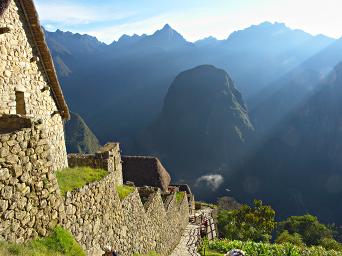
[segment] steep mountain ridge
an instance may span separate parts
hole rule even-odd
[[[79,114],[70,112],[71,118],[66,124],[65,127],[65,136],[67,151],[69,153],[80,153],[91,154],[96,152],[100,147],[99,141],[80,116]]]
[[[342,116],[340,112],[342,105],[341,101],[342,93],[342,62],[331,72],[327,79],[318,84],[316,90],[308,98],[304,99],[281,120],[252,152],[237,176],[227,186],[233,186],[239,196],[250,199],[255,197],[269,200],[282,215],[290,214],[301,214],[309,212],[319,216],[323,221],[342,223],[342,200],[342,162],[340,156],[342,152],[341,142],[342,138]],[[234,185],[234,181],[248,182],[252,176],[255,188],[249,192],[250,196],[243,195]]]
[[[234,85],[233,81],[225,71],[210,65],[204,65],[180,73],[172,83],[165,99],[163,109],[156,122],[140,137],[139,146],[149,153],[158,154],[173,171],[173,175],[179,179],[190,180],[218,168],[223,164],[233,165],[253,132],[253,127],[248,116],[248,112],[241,95]]]

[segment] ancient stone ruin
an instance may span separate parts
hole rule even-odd
[[[64,135],[64,123],[69,117],[69,111],[61,90],[50,54],[45,41],[33,0],[1,0],[0,11],[0,227],[0,241],[22,243],[40,236],[47,236],[55,226],[60,225],[69,230],[88,254],[94,256],[115,251],[123,255],[131,255],[135,253],[146,253],[153,250],[163,255],[167,255],[176,247],[189,220],[189,214],[192,210],[193,196],[187,187],[170,186],[170,176],[158,159],[151,157],[125,157],[123,169],[119,144],[110,142],[93,155],[72,154],[67,157]],[[108,174],[104,179],[87,185],[63,196],[60,192],[55,173],[68,166],[73,167],[85,166],[107,170]],[[117,188],[124,183],[137,185],[127,197],[120,199]],[[179,191],[184,191],[183,196],[179,198]],[[140,169],[145,170],[135,174]]]

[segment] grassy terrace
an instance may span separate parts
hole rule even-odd
[[[182,202],[183,199],[185,195],[185,192],[177,192],[176,195],[176,202],[178,203]]]
[[[100,169],[94,169],[87,167],[80,167],[76,168],[67,168],[57,172],[56,173],[57,180],[62,194],[65,196],[66,192],[70,192],[78,188],[81,188],[86,185],[93,182],[98,181],[104,178],[108,173],[107,171]]]
[[[123,185],[121,186],[117,186],[116,188],[119,195],[119,198],[122,200],[127,197],[127,196],[133,192],[134,192],[135,188],[130,186]]]
[[[50,236],[45,238],[38,238],[28,243],[19,245],[5,242],[0,242],[0,255],[3,256],[85,256],[85,253],[69,232],[60,227],[56,227]]]

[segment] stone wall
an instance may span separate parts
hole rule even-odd
[[[21,124],[25,127],[15,126],[11,126],[12,131],[9,133],[0,133],[0,240],[5,240],[19,243],[35,237],[39,234],[43,236],[60,221],[64,214],[64,205],[61,198],[57,182],[53,172],[53,164],[51,160],[50,147],[48,140],[48,134],[43,128],[43,124],[35,123],[28,119],[20,119],[16,116],[11,117],[6,117],[6,120],[16,120],[17,124]],[[4,123],[0,117],[0,130]],[[14,124],[16,122],[8,122]]]
[[[118,143],[108,143],[101,148],[94,154],[68,154],[68,163],[69,167],[86,167],[97,168],[106,170],[110,173],[114,173],[115,181],[115,185],[123,185],[122,167],[121,160],[120,147]]]
[[[130,256],[134,253],[144,253],[154,250],[163,255],[168,255],[176,246],[179,242],[181,236],[188,222],[189,214],[187,198],[185,195],[181,202],[177,202],[175,194],[171,195],[172,199],[165,207],[159,189],[153,190],[143,202],[137,189],[121,201],[118,195],[116,189],[114,173],[110,173],[105,179],[89,185],[77,191],[71,193],[67,193],[65,201],[66,216],[63,222],[63,226],[71,231],[84,249],[92,256],[101,255],[106,251],[115,251],[124,256]]]
[[[24,14],[17,0],[12,0],[8,9],[0,19],[0,27],[6,27],[10,29],[9,33],[0,34],[0,114],[19,114],[36,119],[40,119],[44,124],[49,139],[48,143],[50,147],[53,169],[57,170],[67,167],[67,161],[62,117],[59,113],[51,91],[50,90],[48,78],[44,71],[43,66],[39,58],[39,54],[28,26],[22,18]]]

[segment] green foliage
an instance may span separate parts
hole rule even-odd
[[[119,198],[122,200],[127,197],[127,196],[133,192],[134,192],[135,188],[130,186],[123,185],[121,186],[117,186],[116,188],[119,195]]]
[[[271,234],[274,229],[276,225],[275,219],[275,211],[269,206],[263,205],[261,201],[255,200],[254,203],[254,208],[247,205],[244,205],[239,209],[231,211],[221,210],[219,211],[218,220],[218,226],[221,236],[231,240],[240,240],[245,241],[250,240],[259,242],[261,241],[268,242],[271,238]]]
[[[324,238],[319,241],[319,245],[328,250],[342,251],[342,244],[341,244],[334,239],[332,238]]]
[[[62,194],[65,195],[67,191],[68,192],[72,191],[78,188],[81,188],[86,185],[93,182],[100,180],[105,177],[108,173],[107,171],[100,169],[94,169],[87,167],[80,167],[78,168],[67,168],[56,172],[56,175],[59,186]]]
[[[289,234],[297,233],[301,235],[304,243],[309,246],[312,245],[319,245],[321,240],[325,238],[333,238],[333,233],[328,227],[323,224],[321,224],[315,216],[309,215],[308,214],[303,216],[292,216],[285,220],[279,223],[277,230],[277,234],[280,234],[287,230]]]
[[[295,245],[300,246],[304,246],[301,235],[297,233],[291,234],[288,233],[288,231],[283,231],[277,238],[275,241],[276,243],[281,244],[289,243]]]
[[[176,199],[177,203],[181,203],[185,195],[185,192],[177,192],[176,195]]]
[[[237,241],[221,240],[215,240],[209,242],[209,252],[211,253],[205,255],[222,256],[229,251],[233,249],[239,249],[245,251],[247,256],[342,256],[341,252],[330,250],[326,250],[321,247],[304,247],[296,246],[292,244],[277,244],[261,243]]]
[[[86,255],[80,246],[69,232],[58,226],[52,231],[51,236],[44,238],[39,238],[32,241],[28,243],[20,245],[18,244],[13,244],[4,242],[0,242],[0,255],[7,256],[70,256],[84,256]]]

